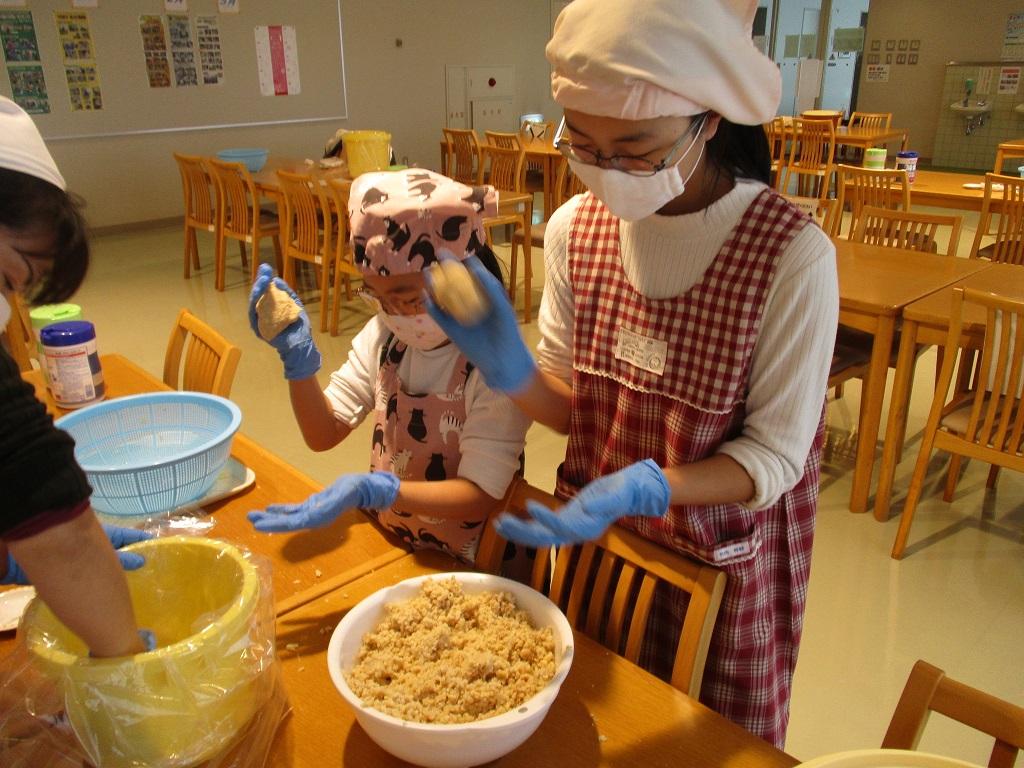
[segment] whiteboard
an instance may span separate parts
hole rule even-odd
[[[1,7],[0,11],[31,11],[47,91],[50,113],[32,115],[46,140],[57,140],[203,130],[262,125],[343,120],[348,115],[340,2],[281,2],[277,0],[240,0],[237,13],[218,13],[218,0],[186,0],[187,14],[169,14],[163,0],[106,0],[89,9],[72,9],[68,0],[30,0],[24,8]],[[186,18],[199,77],[195,85],[178,85],[173,60],[170,87],[151,87],[143,41],[141,16],[162,17],[169,61],[173,59],[170,26],[180,33]],[[65,67],[78,62],[65,60],[63,48],[68,39],[66,28],[62,36],[54,13],[85,12],[98,79],[101,109],[75,111]],[[289,65],[288,80],[299,84],[299,91],[280,95],[261,95],[257,28],[285,27],[294,33],[296,71]],[[204,84],[198,42],[197,17],[213,17],[220,43],[222,78],[218,84]],[[18,66],[5,60],[0,92],[12,96],[10,69]]]

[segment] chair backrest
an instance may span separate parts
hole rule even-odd
[[[226,162],[210,157],[206,162],[215,184],[218,196],[217,212],[224,232],[242,237],[252,234],[254,223],[253,201],[258,199],[255,190],[255,186],[250,173],[244,164]]]
[[[165,355],[163,378],[165,384],[179,390],[204,392],[228,398],[241,354],[240,348],[232,344],[219,333],[186,309],[182,307],[172,330]]]
[[[26,372],[33,369],[32,361],[36,353],[34,336],[27,304],[16,294],[12,294],[8,299],[11,309],[11,316],[5,329],[0,329],[4,336],[5,346],[17,364],[21,372]]]
[[[788,163],[791,167],[813,171],[822,171],[831,167],[834,161],[835,141],[835,123],[831,120],[793,118],[793,138]]]
[[[480,164],[480,143],[473,129],[461,129],[443,128],[443,133],[449,148],[449,161],[448,176],[458,181],[469,184],[477,183],[477,170]]]
[[[1004,174],[1005,172],[1003,167],[1006,160],[1016,159],[1020,159],[1024,158],[1024,148],[1012,146],[1008,147],[1001,146],[997,148],[993,170],[995,174]],[[1011,169],[1016,171],[1016,168]]]
[[[990,229],[995,222],[995,228],[992,234],[995,238],[994,243],[986,248],[985,257],[997,262],[1024,264],[1024,178],[987,173],[986,175],[982,208],[970,256],[978,259],[982,239],[989,236]],[[997,191],[994,187],[1002,184],[1002,191]],[[998,205],[992,208],[995,201]]]
[[[524,153],[522,149],[512,149],[489,145],[481,146],[481,160],[477,183],[484,183],[485,167],[488,171],[487,182],[498,190],[519,192],[523,191],[523,173]]]
[[[333,227],[333,242],[337,258],[341,261],[349,264],[353,263],[351,258],[352,250],[349,242],[348,215],[348,207],[352,183],[350,179],[338,178],[329,178],[324,189],[324,201],[330,203],[329,208],[332,212],[331,219]]]
[[[938,242],[936,238],[939,227],[950,227],[948,244],[945,255],[955,256],[959,242],[962,216],[929,214],[905,210],[900,211],[872,206],[863,206],[857,226],[850,236],[850,241],[867,243],[902,249],[938,253]]]
[[[580,178],[574,173],[569,165],[567,158],[561,156],[558,163],[554,191],[555,195],[553,203],[556,208],[562,205],[575,195],[586,192],[587,188]]]
[[[909,210],[910,206],[909,184],[907,171],[902,169],[872,169],[842,164],[837,165],[837,193],[840,214],[848,205],[851,213],[848,233],[848,237],[852,237],[862,213],[863,206],[904,210]],[[836,237],[840,234],[837,226]]]
[[[789,138],[792,134],[791,127],[787,127],[784,117],[778,116],[763,125],[768,142],[771,160],[771,172],[777,175],[785,161]],[[777,184],[777,177],[772,183]]]
[[[787,194],[783,194],[784,197],[811,217],[825,233],[831,236],[837,224],[838,202],[835,198],[825,198],[809,197]]]
[[[320,182],[310,174],[300,174],[277,170],[285,220],[282,224],[282,246],[286,259],[290,257],[318,264],[323,257],[331,258],[332,227],[323,225],[327,219],[324,212],[329,210]]]
[[[670,584],[689,594],[689,603],[678,642],[671,678],[671,684],[695,698],[699,693],[708,647],[725,586],[724,572],[665,549],[623,528],[614,525],[597,540],[586,544],[557,547],[552,571],[550,549],[536,551],[530,585],[545,594],[564,611],[571,625],[633,662],[638,663],[656,586],[660,583]],[[537,501],[551,508],[560,507],[561,500],[517,479],[507,495],[506,511],[521,515],[525,513],[527,499]],[[493,526],[487,525],[478,551],[477,567],[495,573],[499,572],[506,543],[494,530]]]
[[[848,124],[850,128],[859,127],[869,129],[888,129],[891,125],[892,113],[878,113],[856,112],[856,111],[851,114]]]
[[[488,145],[517,150],[522,148],[521,134],[490,131],[485,131],[485,144]]]
[[[211,226],[215,224],[215,212],[211,193],[212,179],[207,171],[202,157],[185,155],[173,153],[178,166],[182,181],[184,200],[184,209],[187,224],[194,225]]]
[[[881,746],[888,749],[916,749],[931,711],[937,712],[995,738],[995,744],[988,763],[989,768],[1013,768],[1019,749],[1024,749],[1024,709],[984,692],[947,677],[943,671],[919,659],[914,665],[893,715]]]

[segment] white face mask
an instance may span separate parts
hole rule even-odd
[[[381,311],[379,315],[385,326],[402,342],[412,348],[420,350],[429,350],[440,346],[449,340],[445,333],[428,314],[404,315],[393,315]]]
[[[593,194],[605,204],[613,215],[625,221],[635,221],[648,217],[684,193],[686,186],[699,164],[704,147],[702,142],[696,161],[685,179],[680,176],[678,166],[688,155],[699,138],[700,130],[677,162],[650,176],[642,177],[609,168],[586,164],[569,159],[572,170]]]
[[[6,328],[11,316],[11,308],[5,296],[0,292],[0,333],[7,329]]]

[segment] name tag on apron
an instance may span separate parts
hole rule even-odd
[[[625,328],[620,327],[617,332],[614,353],[616,359],[623,361],[643,370],[659,375],[664,375],[667,352],[667,342],[646,337]]]

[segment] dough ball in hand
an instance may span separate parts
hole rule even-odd
[[[257,324],[260,336],[265,340],[270,341],[301,316],[302,310],[289,294],[272,282],[266,291],[259,299],[256,304]]]
[[[444,311],[462,325],[469,326],[480,322],[486,315],[491,307],[482,287],[461,262],[452,260],[444,260],[430,267],[431,273],[430,292],[435,303]]]

